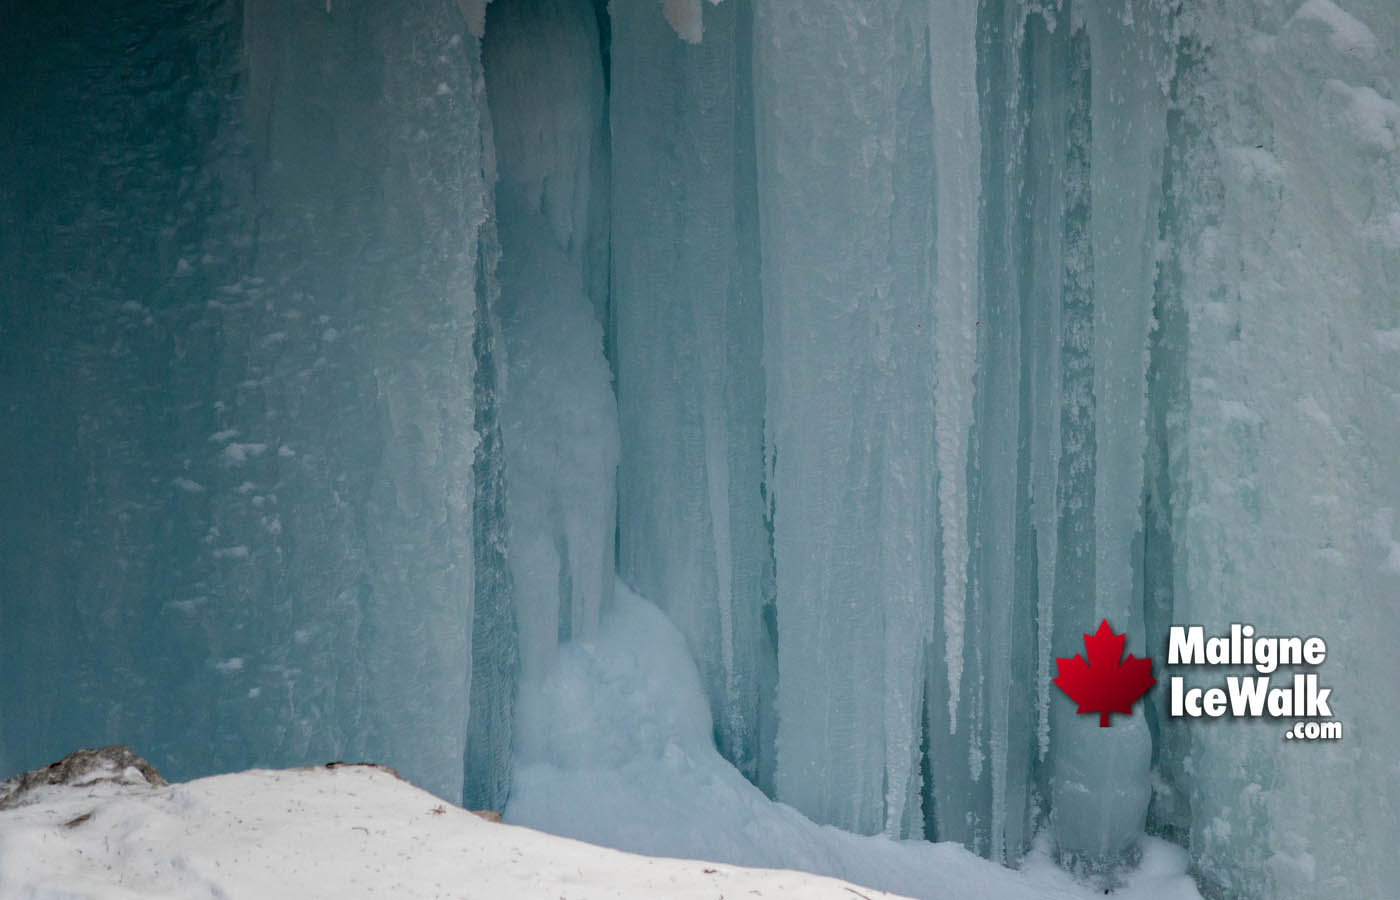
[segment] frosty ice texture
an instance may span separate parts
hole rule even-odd
[[[762,620],[764,606],[771,608],[771,551],[765,526],[763,482],[764,377],[751,86],[747,55],[738,50],[750,41],[752,11],[742,4],[723,4],[707,14],[706,40],[696,46],[673,39],[655,0],[621,0],[612,6],[612,154],[619,176],[612,185],[614,346],[622,452],[618,481],[619,572],[635,588],[660,603],[685,635],[703,675],[721,749],[747,776],[770,785],[773,761],[760,733],[770,715],[776,652]]]
[[[767,431],[777,584],[778,662],[777,795],[811,817],[862,832],[907,833],[905,810],[919,791],[917,756],[924,659],[933,613],[933,470],[921,464],[934,446],[932,393],[933,357],[930,268],[933,183],[925,41],[919,4],[885,4],[873,9],[839,3],[757,5],[754,30],[755,113],[759,174]]]
[[[222,769],[343,757],[389,759],[409,778],[448,797],[461,793],[473,608],[474,319],[492,185],[479,54],[452,7],[391,15],[250,1],[191,10],[171,4],[127,4],[107,17],[51,6],[22,13],[32,41],[8,40],[3,56],[35,74],[5,100],[6,141],[3,315],[4,501],[0,756],[8,769],[42,763],[60,747],[91,746],[113,736],[140,747],[176,778]]]
[[[548,683],[563,645],[589,642],[610,605],[614,572],[667,613],[694,659],[717,750],[764,791],[816,820],[867,833],[951,840],[1013,864],[1043,827],[1063,864],[1104,869],[1133,858],[1144,828],[1188,843],[1200,878],[1227,896],[1378,895],[1397,882],[1394,748],[1400,735],[1390,704],[1400,570],[1400,174],[1400,8],[1387,0],[1022,2],[1018,0],[612,0],[435,0],[392,12],[347,4],[131,3],[101,22],[56,8],[28,10],[5,32],[0,277],[0,770],[29,769],[82,744],[131,743],[175,778],[250,765],[374,757],[441,795],[497,808],[509,799],[512,755],[560,739],[515,710]],[[1344,741],[1287,745],[1273,724],[1181,724],[1150,694],[1136,714],[1101,730],[1048,687],[1054,664],[1105,616],[1138,654],[1160,657],[1170,622],[1323,634]]]
[[[523,0],[490,7],[484,55],[500,171],[496,194],[502,253],[500,307],[507,365],[500,409],[509,530],[508,558],[514,587],[523,679],[536,678],[548,670],[558,643],[591,635],[614,582],[615,475],[618,452],[617,415],[597,312],[588,295],[588,272],[604,266],[588,233],[605,196],[591,180],[596,157],[604,154],[602,73],[596,21],[591,5],[570,0]]]

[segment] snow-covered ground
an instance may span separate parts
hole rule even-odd
[[[495,824],[448,804],[374,766],[343,767],[233,773],[165,787],[103,785],[47,788],[31,804],[0,813],[0,897],[124,900],[131,898],[399,898],[508,898],[514,900],[759,897],[839,898],[892,896],[813,874],[633,855],[510,825]],[[1018,874],[946,846],[926,846],[925,852],[847,836],[849,848],[866,847],[871,865],[921,859],[931,896],[975,898],[1090,897],[1095,892],[1038,863]],[[1137,888],[1119,895],[1168,898],[1187,895],[1160,891],[1175,880],[1140,878]],[[1177,862],[1153,853],[1157,869],[1173,868]],[[689,825],[679,820],[669,825],[680,832]]]
[[[976,856],[958,845],[861,836],[815,824],[787,805],[772,802],[718,755],[700,679],[680,633],[658,609],[620,584],[597,640],[565,645],[550,679],[522,686],[516,780],[505,824],[492,823],[447,803],[378,767],[360,766],[248,771],[173,785],[150,785],[132,768],[70,778],[80,786],[41,785],[20,795],[0,788],[0,898],[176,898],[437,897],[545,900],[590,898],[875,897],[886,889],[913,897],[1018,900],[1082,900],[1103,895],[1104,885],[1079,882],[1055,866],[1042,843],[1014,871]],[[1133,900],[1199,900],[1180,847],[1148,839],[1140,868],[1111,885],[1113,896]],[[607,849],[557,834],[651,855]]]
[[[162,788],[134,787],[52,788],[35,804],[0,813],[0,897],[124,900],[131,898],[370,898],[507,898],[511,900],[696,898],[727,896],[852,898],[852,887],[828,878],[794,872],[741,869],[689,861],[648,858],[605,849],[519,827],[492,823],[452,806],[376,767],[350,766],[332,769],[262,770],[212,777]]]

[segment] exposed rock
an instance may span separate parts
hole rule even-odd
[[[42,788],[52,786],[88,787],[99,784],[153,788],[166,786],[168,782],[145,760],[126,746],[112,745],[96,749],[80,749],[47,766],[12,777],[0,783],[0,810],[11,809],[39,801],[34,795]]]
[[[365,767],[375,769],[386,773],[401,781],[405,780],[397,770],[382,764],[370,762],[355,762],[333,761],[325,764],[325,769],[333,769],[345,767]]]

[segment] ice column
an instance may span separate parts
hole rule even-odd
[[[771,716],[772,645],[762,624],[763,574],[770,550],[764,525],[762,319],[758,280],[757,218],[748,50],[752,16],[747,2],[706,8],[705,37],[697,46],[675,36],[656,0],[619,0],[612,6],[612,151],[617,177],[613,187],[613,301],[622,451],[619,473],[619,572],[634,588],[658,601],[685,635],[704,679],[721,751],[753,780],[772,767],[771,748],[760,748],[760,708]]]
[[[1168,22],[1158,4],[1108,3],[1076,8],[1088,33],[1091,70],[1090,219],[1089,236],[1093,262],[1093,388],[1096,438],[1094,512],[1095,599],[1092,616],[1072,618],[1088,630],[1103,616],[1128,637],[1129,646],[1141,647],[1146,639],[1136,558],[1141,539],[1146,409],[1146,361],[1153,297],[1166,119],[1166,89],[1171,64]],[[1061,852],[1097,865],[1105,863],[1130,846],[1143,825],[1148,798],[1147,777],[1152,742],[1143,717],[1126,718],[1110,731],[1090,734],[1098,726],[1087,717],[1064,717],[1052,744],[1055,748],[1053,798],[1056,842]]]
[[[1066,124],[1070,78],[1067,27],[1062,27],[1053,9],[1026,17],[1030,61],[1027,103],[1030,111],[1026,153],[1027,201],[1031,222],[1028,279],[1022,291],[1028,299],[1023,327],[1031,339],[1024,370],[1028,381],[1024,388],[1032,420],[1029,440],[1030,470],[1030,517],[1034,535],[1036,652],[1036,748],[1038,760],[1044,761],[1049,751],[1051,682],[1053,671],[1054,598],[1060,514],[1059,471],[1062,448],[1062,355],[1066,209],[1067,205]]]
[[[755,14],[754,61],[762,263],[768,452],[772,469],[779,647],[777,796],[818,820],[857,831],[902,833],[918,796],[917,731],[933,606],[933,478],[923,462],[933,445],[932,162],[926,3],[824,0],[800,4],[760,4]]]
[[[279,733],[275,721],[292,709],[289,757],[301,761],[333,735],[346,754],[389,761],[406,777],[452,800],[461,796],[470,676],[474,586],[475,324],[483,232],[490,213],[489,128],[485,120],[478,49],[451,3],[395,17],[352,9],[306,16],[273,4],[247,6],[244,25],[250,52],[249,114],[257,164],[258,244],[248,272],[223,300],[217,436],[210,443],[222,451],[209,541],[217,603],[225,612],[221,657],[245,659],[244,675],[264,680],[255,706],[235,726],[239,734]],[[366,33],[375,58],[398,61],[376,78],[365,71],[359,35]],[[347,132],[363,135],[358,146],[335,140]]]
[[[589,273],[597,268],[598,244],[590,241],[590,229],[604,200],[593,177],[605,148],[601,57],[595,12],[587,0],[498,0],[488,8],[484,58],[500,173],[496,195],[502,255],[500,268],[503,333],[508,365],[500,422],[506,467],[511,572],[515,590],[522,678],[534,678],[548,669],[559,641],[591,634],[611,593],[614,576],[615,480],[618,452],[617,416],[608,364],[603,355],[603,331],[589,293]]]
[[[472,675],[462,805],[469,809],[502,811],[510,789],[519,671],[519,633],[508,554],[509,520],[507,509],[506,464],[500,420],[500,403],[505,377],[504,341],[498,312],[499,292],[496,274],[499,252],[495,230],[489,222],[484,229],[476,289],[476,331],[473,352],[478,366],[475,390],[476,422],[479,441],[473,466],[475,599],[472,639]]]

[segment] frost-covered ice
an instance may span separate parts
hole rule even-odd
[[[655,0],[618,0],[611,7],[613,40],[611,108],[613,160],[621,172],[612,192],[612,308],[622,453],[618,479],[618,567],[624,578],[658,601],[684,634],[701,670],[722,752],[752,779],[771,786],[775,648],[761,618],[771,606],[771,552],[764,524],[763,465],[764,395],[762,301],[759,283],[751,83],[743,47],[751,36],[750,11],[732,2],[706,9],[706,38],[697,47],[673,38]]]
[[[372,5],[249,1],[94,20],[65,5],[28,4],[0,51],[21,102],[1,104],[0,344],[0,768],[28,768],[80,744],[131,742],[174,777],[336,758],[378,758],[442,797],[501,807],[516,773],[513,811],[549,821],[547,782],[573,811],[614,802],[564,773],[580,753],[604,754],[597,781],[628,797],[625,770],[658,799],[643,831],[602,819],[599,840],[670,842],[676,852],[742,853],[707,826],[688,837],[665,812],[740,829],[776,860],[839,870],[858,846],[902,873],[914,858],[960,859],[950,842],[1012,867],[1160,865],[1163,834],[1184,845],[1205,892],[1250,899],[1383,894],[1400,881],[1393,703],[1400,567],[1400,175],[1400,6],[1392,0],[979,0],[429,0],[391,15]],[[1172,622],[1323,635],[1344,738],[1332,745],[1285,743],[1272,725],[1171,720],[1159,691],[1104,730],[1049,686],[1053,666],[1105,615],[1136,652],[1157,657]],[[566,675],[606,643],[615,573],[655,601],[682,637],[640,625],[631,639],[673,648],[651,686],[675,708],[634,715],[609,682]],[[826,826],[940,844],[901,845],[817,829]],[[616,727],[608,743],[573,708]]]
[[[6,223],[22,204],[33,229],[1,228],[0,397],[7,462],[0,480],[5,535],[0,540],[0,766],[29,767],[74,746],[119,740],[141,745],[173,777],[320,758],[387,758],[424,787],[454,797],[462,790],[473,606],[475,294],[490,204],[490,142],[478,45],[465,52],[458,11],[449,3],[381,21],[349,4],[313,18],[274,1],[185,15],[155,5],[102,27],[57,8],[34,9],[21,30],[72,34],[72,44],[12,44],[8,27],[0,55],[36,75],[30,103],[0,103],[5,130],[34,152],[4,155],[5,209]],[[452,144],[429,149],[416,135],[453,133]],[[140,122],[118,136],[108,129],[115,121]],[[367,58],[395,61],[367,75]]]
[[[488,11],[489,30],[483,51],[500,170],[496,198],[501,246],[500,309],[507,367],[501,395],[501,433],[505,467],[510,552],[523,678],[546,671],[558,642],[592,633],[614,580],[615,481],[618,453],[617,414],[601,327],[589,295],[589,272],[601,265],[588,238],[603,198],[592,177],[603,146],[602,74],[596,21],[590,4],[574,0],[502,3]]]
[[[918,752],[927,646],[933,634],[935,472],[924,463],[934,445],[932,302],[930,271],[933,183],[926,5],[911,3],[759,4],[755,6],[753,75],[762,269],[766,444],[776,586],[778,681],[775,785],[778,796],[817,820],[856,831],[901,836],[922,830]]]
[[[1193,855],[1209,878],[1237,896],[1310,897],[1336,892],[1385,895],[1400,881],[1400,861],[1375,836],[1397,834],[1395,747],[1400,727],[1394,715],[1372,716],[1400,671],[1388,647],[1396,642],[1394,598],[1400,595],[1400,575],[1386,564],[1394,550],[1386,532],[1375,527],[1400,506],[1396,361],[1383,336],[1400,324],[1397,259],[1386,228],[1400,207],[1394,131],[1400,8],[1390,3],[1310,0],[1264,35],[1220,9],[1200,26],[1218,51],[1193,60],[1181,87],[1193,98],[1174,142],[1181,157],[1171,201],[1176,204],[1164,268],[1177,282],[1168,334],[1183,367],[1164,421],[1171,450],[1175,622],[1251,622],[1260,633],[1317,633],[1329,643],[1327,670],[1347,731],[1340,744],[1286,744],[1269,722],[1214,728],[1169,721],[1159,769],[1186,803],[1163,803],[1164,819],[1189,834]],[[1240,156],[1267,164],[1239,165]]]

